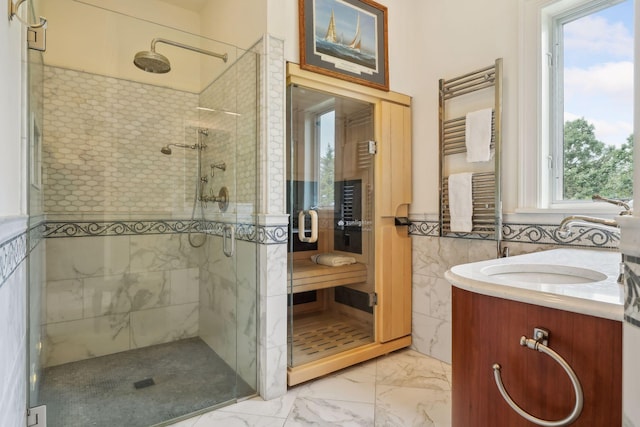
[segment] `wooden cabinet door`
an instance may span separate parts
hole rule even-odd
[[[520,407],[535,417],[552,421],[565,419],[574,407],[575,395],[570,380],[559,364],[545,354],[520,346],[519,340],[522,335],[532,338],[534,327],[542,327],[550,330],[549,346],[567,361],[580,380],[584,395],[584,405],[581,415],[570,427],[609,427],[621,425],[622,323],[611,320],[476,294],[453,287],[453,352],[452,427],[532,427],[536,425],[527,421],[512,410],[502,398],[495,383],[492,366],[495,362],[500,364],[503,383],[507,391]]]

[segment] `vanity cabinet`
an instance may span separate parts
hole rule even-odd
[[[574,407],[575,395],[570,379],[560,365],[547,355],[520,345],[520,336],[532,338],[534,328],[541,327],[551,331],[548,346],[565,359],[579,378],[584,393],[584,405],[581,414],[571,427],[609,427],[621,425],[622,363],[622,323],[617,321],[488,296],[460,289],[454,286],[452,291],[453,305],[453,330],[452,355],[453,373],[452,396],[452,427],[516,427],[536,425],[524,419],[508,406],[497,388],[492,367],[494,363],[500,364],[503,384],[514,401],[523,409],[537,418],[554,421],[566,418]]]

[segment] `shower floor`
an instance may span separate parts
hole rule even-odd
[[[191,338],[170,343],[152,346],[47,368],[43,372],[40,394],[40,402],[47,405],[47,426],[52,427],[146,427],[245,396],[254,394],[254,390],[238,377],[236,385],[236,374],[201,338]],[[133,384],[149,378],[153,379],[154,385],[138,388]]]

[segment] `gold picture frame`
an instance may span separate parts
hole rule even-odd
[[[300,68],[383,90],[389,92],[387,25],[387,7],[370,0],[299,0]]]

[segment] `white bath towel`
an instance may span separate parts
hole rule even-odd
[[[472,218],[473,211],[472,190],[472,173],[461,173],[457,174],[453,174],[448,177],[449,209],[450,207],[450,223],[451,231],[456,232],[471,232],[473,227]]]
[[[490,146],[492,129],[492,109],[488,108],[468,113],[466,116],[465,127],[465,141],[467,152],[466,162],[481,162],[491,160]]]
[[[338,254],[334,253],[324,253],[311,256],[311,260],[316,263],[329,266],[339,266],[348,265],[356,263],[356,259],[353,257]]]

